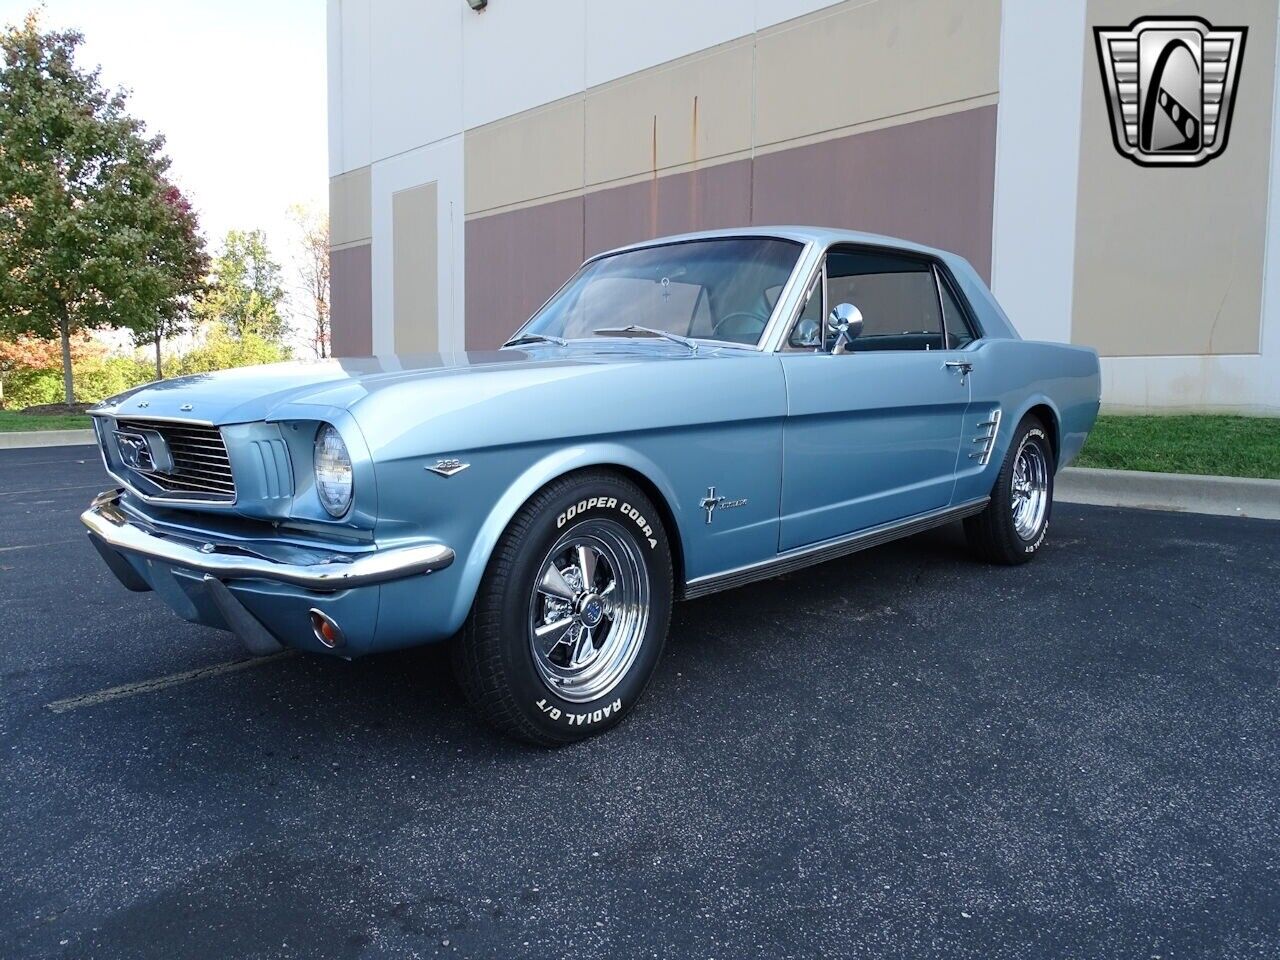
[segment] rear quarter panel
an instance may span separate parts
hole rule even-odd
[[[984,467],[968,459],[962,450],[955,499],[956,503],[988,495],[1021,419],[1032,409],[1042,405],[1052,411],[1056,424],[1059,470],[1070,464],[1081,450],[1099,411],[1101,382],[1098,355],[1091,348],[1037,341],[994,339],[981,341],[973,348],[974,374],[969,426],[973,426],[995,407],[1001,411],[1001,422],[991,458]]]

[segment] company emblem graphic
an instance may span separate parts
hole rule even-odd
[[[162,436],[153,431],[132,432],[115,431],[116,444],[122,461],[126,466],[143,473],[172,473],[174,468],[172,457]]]
[[[1124,156],[1143,166],[1200,166],[1222,153],[1226,147],[1247,32],[1247,27],[1216,28],[1201,18],[1149,17],[1137,19],[1128,27],[1096,27],[1095,35],[1116,149]]]

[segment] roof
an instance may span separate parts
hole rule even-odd
[[[927,254],[940,257],[956,256],[940,249],[928,247],[905,239],[865,232],[826,227],[797,225],[770,225],[700,231],[653,238],[604,251],[588,259],[594,259],[623,251],[702,239],[741,237],[762,237],[786,239],[802,243],[814,243],[824,246],[834,243],[855,243],[872,246],[881,246]]]

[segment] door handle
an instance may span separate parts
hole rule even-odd
[[[965,384],[967,377],[973,370],[973,363],[966,360],[946,360],[943,365],[948,369],[959,370],[961,377],[961,385]]]

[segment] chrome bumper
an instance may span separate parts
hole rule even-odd
[[[178,539],[173,539],[147,529],[118,506],[122,491],[112,490],[99,495],[81,517],[92,538],[114,551],[141,556],[202,573],[218,580],[258,579],[284,583],[314,591],[333,592],[434,572],[448,567],[454,560],[454,550],[439,544],[427,544],[383,549],[354,557],[335,556],[329,563],[293,564],[240,553],[219,552],[219,547],[211,543],[197,547]]]

